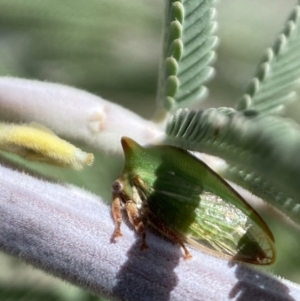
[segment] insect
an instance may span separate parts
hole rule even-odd
[[[116,226],[113,238],[121,237],[122,210],[126,211],[129,220],[136,230],[142,237],[142,249],[147,249],[145,229],[149,226],[157,230],[164,236],[179,244],[183,248],[185,260],[192,257],[185,245],[186,242],[197,248],[203,249],[216,256],[261,265],[267,265],[275,262],[274,237],[266,224],[251,206],[219,176],[205,164],[187,151],[173,146],[157,145],[143,147],[130,138],[122,137],[121,141],[125,157],[124,167],[120,177],[112,184],[112,216]]]

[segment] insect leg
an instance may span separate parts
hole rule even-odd
[[[174,242],[179,244],[183,249],[184,253],[184,258],[185,260],[193,258],[192,257],[192,256],[186,247],[182,239],[173,231],[168,227],[152,214],[149,214],[148,216],[151,225],[162,234],[170,239]]]
[[[147,244],[146,243],[146,236],[144,223],[142,221],[139,214],[138,209],[136,205],[133,201],[127,201],[125,205],[125,207],[129,220],[133,226],[134,226],[136,231],[142,235],[142,244],[141,249],[143,250],[148,248]]]
[[[168,237],[173,241],[178,244],[183,248],[184,252],[184,259],[188,259],[192,258],[192,256],[188,250],[185,246],[185,245],[181,238],[173,231],[153,215],[148,212],[149,214],[150,224],[156,228],[159,232]],[[139,175],[136,175],[133,180],[136,187],[140,188],[140,192],[141,194],[141,190],[144,194],[148,189],[148,188],[146,184]]]
[[[113,200],[111,209],[112,211],[112,216],[116,226],[113,236],[113,238],[119,237],[122,236],[121,230],[120,229],[122,221],[121,206],[121,202],[119,197],[113,196]]]

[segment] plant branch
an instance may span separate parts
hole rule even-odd
[[[120,138],[125,135],[129,135],[134,139],[142,144],[149,143],[162,135],[162,132],[157,125],[142,118],[129,110],[105,100],[93,94],[74,88],[63,85],[22,79],[5,77],[0,77],[0,119],[12,122],[36,122],[44,125],[51,129],[57,134],[65,138],[81,142],[97,150],[103,150],[109,152],[121,152]]]
[[[4,165],[0,166],[0,176],[2,180],[0,186],[0,249],[8,253],[18,256],[37,267],[63,279],[96,293],[124,300],[278,300],[300,300],[300,289],[291,283],[262,274],[245,266],[213,257],[192,249],[193,258],[188,261],[183,260],[181,249],[149,232],[147,238],[149,249],[144,251],[139,250],[141,242],[125,224],[122,228],[124,236],[115,243],[110,241],[114,228],[107,204],[96,196],[70,185],[57,183],[46,179],[39,179]]]

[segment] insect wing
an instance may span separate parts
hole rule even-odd
[[[202,187],[196,184],[192,183],[183,176],[170,172],[156,173],[157,178],[154,183],[152,192],[148,197],[147,203],[150,210],[154,216],[176,233],[182,239],[195,247],[209,252],[220,257],[232,258],[236,260],[257,264],[271,264],[275,259],[273,243],[273,239],[258,225],[251,220],[248,215],[229,202],[224,200],[217,195],[206,190]],[[252,209],[251,216],[257,213]],[[154,228],[157,226],[152,224]]]
[[[204,191],[201,195],[201,200],[197,209],[195,221],[190,226],[190,230],[187,236],[187,241],[198,248],[206,248],[210,249],[212,253],[219,252],[225,255],[223,257],[232,257],[233,259],[251,263],[265,265],[273,263],[275,259],[274,243],[271,237],[266,233],[246,215],[240,210],[230,203],[225,201],[217,195]]]

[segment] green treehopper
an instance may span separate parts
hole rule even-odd
[[[187,151],[177,147],[164,145],[157,145],[142,147],[130,138],[123,137],[121,141],[125,157],[124,167],[120,177],[112,184],[113,193],[112,214],[116,227],[113,238],[122,236],[120,228],[122,221],[122,210],[126,211],[128,218],[138,233],[142,235],[142,249],[147,248],[145,230],[149,226],[157,230],[164,236],[181,245],[184,251],[184,258],[187,259],[192,257],[184,243],[188,243],[195,247],[206,251],[217,256],[259,265],[267,265],[275,262],[274,238],[269,228],[255,210],[226,182],[203,162]]]

